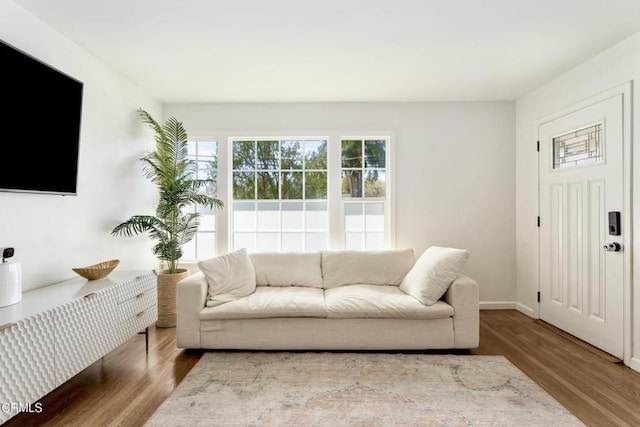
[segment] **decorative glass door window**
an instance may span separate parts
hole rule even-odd
[[[553,169],[580,166],[602,162],[604,149],[602,135],[602,123],[552,138],[553,148]]]

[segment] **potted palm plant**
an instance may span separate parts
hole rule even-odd
[[[199,227],[199,213],[186,211],[195,204],[211,208],[221,208],[224,203],[203,191],[213,179],[196,179],[197,163],[188,157],[188,137],[182,123],[173,117],[168,118],[161,126],[146,110],[138,109],[139,118],[155,132],[155,149],[144,156],[141,160],[144,165],[143,174],[157,186],[159,194],[155,215],[135,215],[114,227],[110,234],[131,236],[147,233],[156,243],[152,249],[154,255],[162,262],[166,263],[167,268],[160,271],[157,278],[158,302],[158,327],[174,327],[176,323],[176,286],[178,282],[189,275],[188,269],[180,268],[178,264],[183,254],[182,245],[192,240]]]

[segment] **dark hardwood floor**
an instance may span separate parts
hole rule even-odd
[[[480,348],[461,354],[503,355],[535,381],[579,418],[588,426],[640,426],[640,374],[609,355],[544,322],[532,319],[514,310],[480,311]],[[202,355],[202,351],[184,351],[176,347],[174,328],[150,328],[150,353],[145,356],[144,339],[142,335],[133,338],[40,400],[44,410],[38,414],[22,413],[10,420],[2,426],[142,426],[155,410],[171,393]]]

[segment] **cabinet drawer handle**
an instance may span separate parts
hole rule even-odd
[[[141,312],[137,314],[136,315],[137,318],[139,318],[144,314],[144,310],[143,312]]]
[[[84,294],[84,298],[87,299],[91,298],[97,294],[94,292],[93,292],[85,295]]]
[[[0,331],[7,329],[9,329],[16,325],[16,323],[7,323],[1,326],[0,327]]]
[[[143,297],[144,293],[141,293],[137,295],[136,294],[135,298],[138,299],[142,297]]]

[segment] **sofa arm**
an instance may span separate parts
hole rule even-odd
[[[454,344],[455,348],[477,348],[479,345],[479,286],[477,282],[467,276],[459,275],[452,283],[442,299],[454,308],[453,322],[454,334]]]
[[[201,311],[205,306],[208,287],[205,276],[202,272],[197,272],[177,283],[176,306],[176,330],[177,346],[180,348],[201,348],[200,333],[200,322],[199,315]]]

